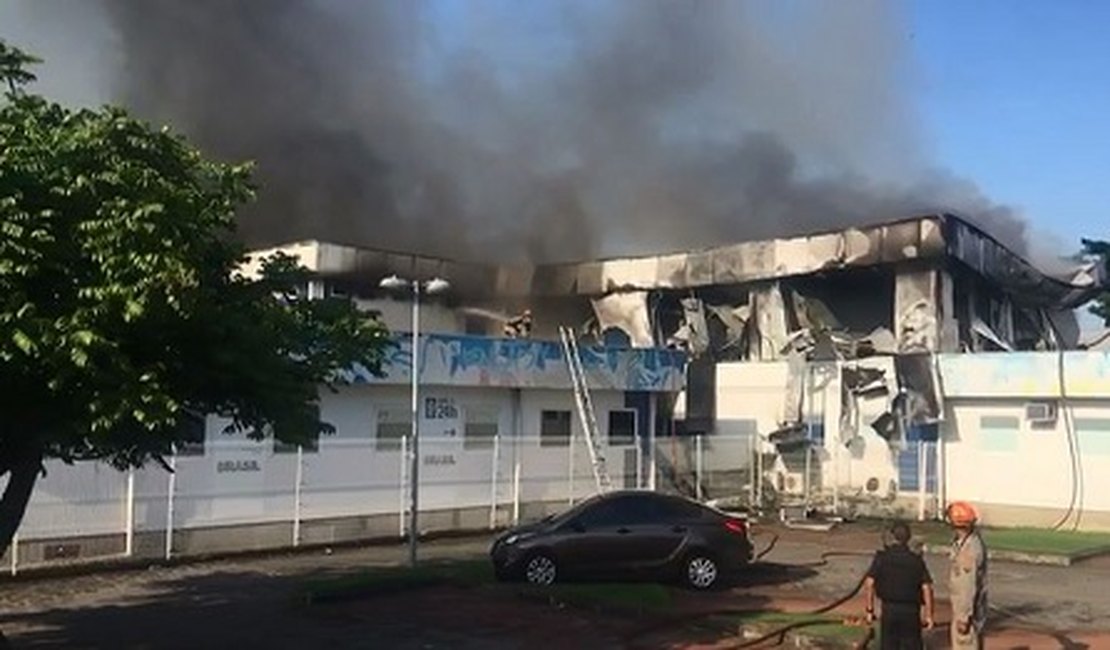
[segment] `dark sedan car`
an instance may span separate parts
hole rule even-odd
[[[721,577],[736,571],[752,559],[752,547],[744,520],[684,498],[648,492],[613,492],[588,499],[562,514],[508,531],[494,542],[490,555],[498,578],[505,580],[514,579],[544,585],[560,580],[621,578],[679,580],[696,589],[708,589],[716,585]]]

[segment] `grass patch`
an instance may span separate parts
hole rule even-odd
[[[839,618],[829,615],[817,615],[805,613],[767,612],[752,612],[752,613],[712,617],[686,627],[688,637],[691,633],[701,640],[710,641],[725,638],[735,638],[738,629],[749,635],[764,635],[784,627],[805,622],[820,621],[786,632],[788,640],[791,635],[800,636],[816,641],[823,647],[847,648],[853,647],[868,634],[865,628],[845,626]]]
[[[401,566],[377,567],[355,573],[334,578],[314,580],[306,583],[303,591],[306,602],[313,603],[332,602],[346,599],[396,593],[402,591],[434,586],[448,585],[470,587],[494,582],[494,572],[488,560],[468,560],[470,561],[432,562],[419,565],[415,568]]]
[[[810,637],[824,640],[843,641],[854,641],[863,636],[864,632],[861,628],[845,626],[840,619],[832,616],[801,613],[767,612],[740,616],[734,619],[736,624],[743,626],[757,626],[762,630],[769,631],[775,628],[812,620],[825,620],[825,623],[805,627],[795,631]]]
[[[567,583],[544,587],[523,586],[521,590],[522,595],[536,599],[543,599],[578,608],[641,613],[662,612],[668,610],[673,601],[670,589],[662,585],[650,583]]]
[[[1043,529],[1021,528],[985,528],[980,531],[988,548],[994,550],[1033,554],[1068,556],[1110,548],[1110,534],[1093,532],[1057,531]],[[939,546],[951,544],[952,535],[945,531],[929,531],[925,539],[930,545]]]

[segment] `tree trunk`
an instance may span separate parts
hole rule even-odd
[[[0,502],[0,556],[7,550],[22,520],[36,481],[42,468],[42,452],[37,448],[25,448],[17,457],[12,459],[8,468],[8,482]]]

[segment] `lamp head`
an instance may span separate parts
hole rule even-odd
[[[397,290],[406,288],[410,285],[409,281],[403,279],[396,275],[392,275],[382,279],[379,283],[379,287],[389,290]]]

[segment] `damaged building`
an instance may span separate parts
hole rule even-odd
[[[447,278],[453,289],[424,307],[422,325],[428,332],[558,340],[559,327],[574,326],[583,338],[611,348],[679,348],[687,354],[685,391],[660,399],[651,432],[660,435],[712,435],[747,430],[756,442],[753,456],[723,460],[755,466],[781,491],[806,494],[832,486],[875,493],[925,487],[942,462],[936,449],[910,462],[903,458],[910,442],[936,441],[946,412],[938,356],[968,353],[1058,352],[1077,348],[1079,332],[1074,310],[1105,289],[1102,260],[1085,260],[1067,277],[1048,275],[971,223],[951,214],[936,214],[831,232],[731,244],[697,251],[526,267],[491,266],[313,242],[283,246],[315,274],[318,292],[345,295],[378,312],[391,330],[406,331],[410,328],[407,302],[378,288],[379,279],[394,274],[407,278]]]
[[[392,330],[408,329],[406,308],[382,293],[377,283],[384,276],[449,278],[453,288],[424,317],[431,332],[500,336],[526,319],[528,336],[556,341],[559,326],[577,326],[583,334],[617,346],[682,348],[691,355],[683,430],[711,432],[714,419],[714,367],[720,362],[794,360],[824,361],[953,352],[1075,349],[1080,335],[1073,310],[1097,295],[1103,285],[1100,265],[1091,260],[1066,278],[1047,275],[985,233],[957,216],[942,214],[782,239],[738,243],[699,251],[529,267],[497,267],[312,242],[281,247],[317,274],[322,291],[347,295],[380,312]]]

